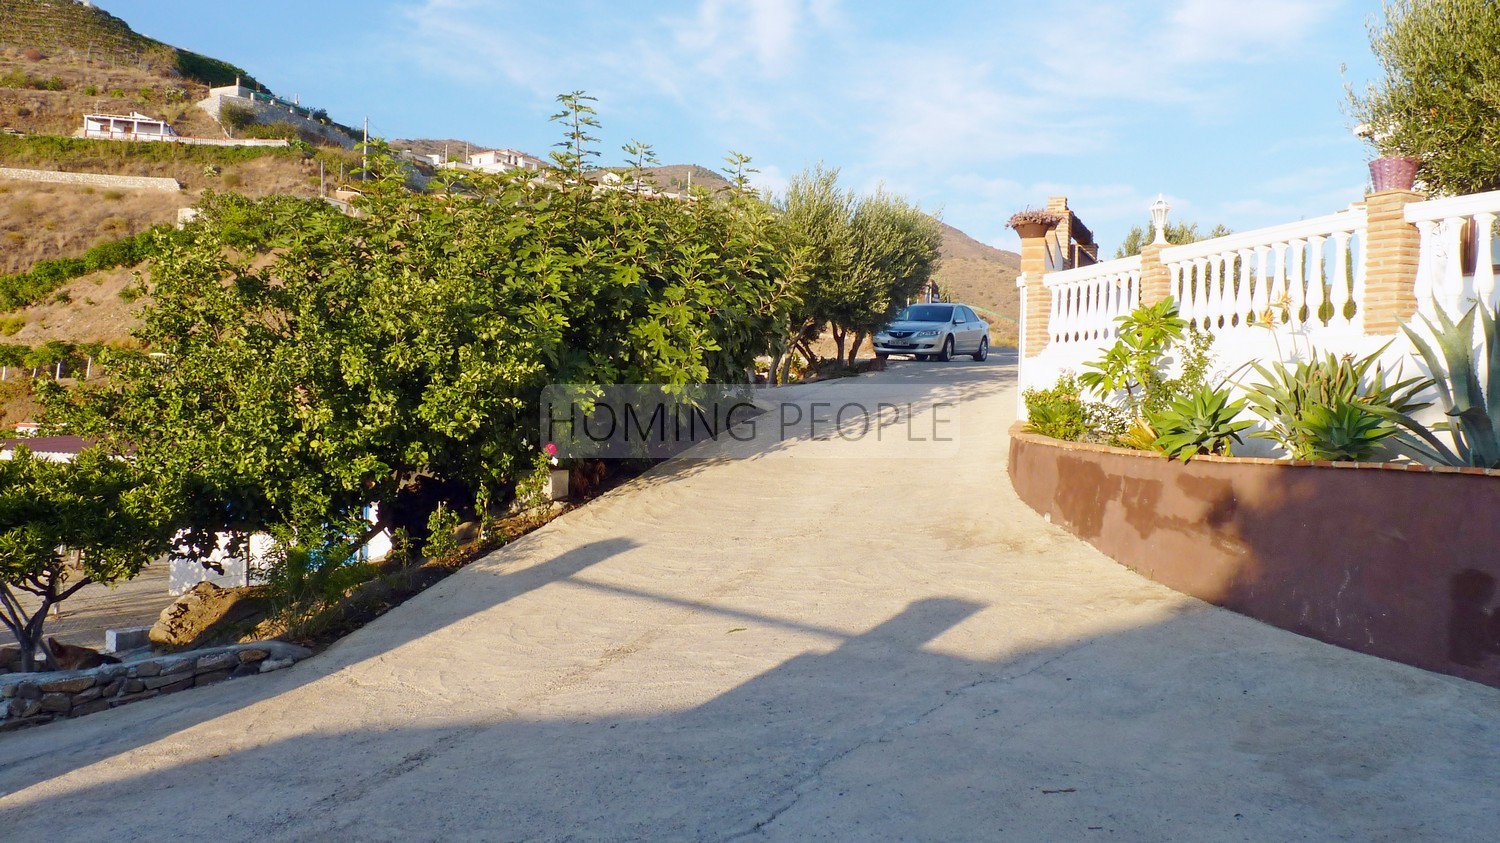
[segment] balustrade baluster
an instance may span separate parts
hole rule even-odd
[[[1434,220],[1424,220],[1415,224],[1419,231],[1420,241],[1416,283],[1413,289],[1419,312],[1429,317],[1435,316],[1433,307],[1439,290],[1438,277],[1438,246],[1437,242],[1438,222]]]
[[[1052,312],[1047,319],[1047,325],[1052,331],[1052,342],[1062,342],[1062,312],[1067,305],[1068,293],[1068,287],[1052,287]]]
[[[1250,325],[1250,315],[1254,307],[1251,282],[1251,267],[1250,263],[1253,252],[1249,249],[1241,249],[1236,253],[1238,273],[1238,288],[1236,292],[1236,308],[1239,328]]]
[[[1324,265],[1325,257],[1324,246],[1327,238],[1320,235],[1309,237],[1308,260],[1310,273],[1307,284],[1308,306],[1308,322],[1320,326],[1326,324],[1323,317],[1327,298],[1324,276]]]
[[[1286,257],[1287,243],[1279,242],[1272,245],[1274,256],[1271,307],[1276,308],[1276,319],[1285,319],[1289,325],[1292,321],[1292,315],[1290,311],[1290,296],[1287,289],[1286,270]]]
[[[1209,329],[1216,315],[1208,269],[1208,262],[1206,258],[1199,258],[1194,260],[1196,310],[1201,314],[1200,325],[1205,331]]]
[[[1305,274],[1305,249],[1306,241],[1301,239],[1292,239],[1289,243],[1289,274],[1287,284],[1291,305],[1291,325],[1301,325],[1305,321],[1301,310],[1306,303]]]
[[[1210,258],[1211,270],[1214,277],[1215,293],[1217,305],[1217,313],[1214,319],[1214,330],[1231,327],[1231,310],[1232,289],[1227,278],[1228,270],[1227,258],[1223,253]]]
[[[1194,317],[1189,291],[1186,287],[1187,282],[1184,271],[1184,265],[1181,261],[1169,264],[1170,278],[1169,289],[1174,300],[1177,304],[1179,309],[1179,316],[1191,323]]]
[[[1086,282],[1082,289],[1085,291],[1086,309],[1089,315],[1089,339],[1101,339],[1104,335],[1100,331],[1100,312],[1104,305],[1100,300],[1100,294],[1104,292],[1100,288],[1100,278],[1093,281]]]
[[[1348,248],[1351,232],[1339,231],[1333,234],[1335,254],[1333,275],[1330,282],[1333,313],[1329,323],[1332,326],[1346,327],[1350,325],[1348,310],[1350,299]]]
[[[1270,248],[1265,245],[1255,247],[1256,261],[1256,273],[1252,306],[1257,324],[1261,319],[1263,314],[1270,308],[1271,300],[1271,279],[1268,273],[1268,263]]]
[[[1464,283],[1462,260],[1462,232],[1465,219],[1461,217],[1448,217],[1443,220],[1442,228],[1443,240],[1443,249],[1446,259],[1442,276],[1442,281],[1445,293],[1444,300],[1452,310],[1456,311],[1463,306],[1466,291]]]
[[[1476,297],[1487,306],[1493,306],[1495,301],[1496,284],[1493,266],[1493,230],[1497,215],[1493,213],[1482,212],[1475,214],[1473,218],[1476,261],[1475,265],[1474,284]]]

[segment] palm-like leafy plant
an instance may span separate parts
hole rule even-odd
[[[1358,403],[1341,403],[1333,405],[1316,405],[1309,407],[1301,417],[1290,421],[1291,429],[1305,443],[1299,452],[1298,458],[1317,460],[1362,461],[1370,459],[1386,439],[1396,434],[1398,429],[1393,421]]]
[[[1203,454],[1230,454],[1231,443],[1242,443],[1240,432],[1251,426],[1253,421],[1234,421],[1245,407],[1245,399],[1230,402],[1228,389],[1214,389],[1206,385],[1189,394],[1178,398],[1165,408],[1147,413],[1147,419],[1157,435],[1154,446],[1169,457],[1189,461],[1191,457]]]
[[[1390,379],[1378,360],[1382,350],[1362,358],[1328,354],[1288,366],[1279,362],[1270,367],[1252,364],[1263,382],[1249,388],[1246,395],[1252,410],[1268,422],[1268,429],[1250,435],[1279,442],[1293,459],[1367,460],[1376,453],[1384,442],[1398,433],[1398,425],[1415,424],[1410,415],[1430,404],[1417,401],[1416,396],[1433,383],[1426,378]]]
[[[1163,378],[1161,360],[1185,336],[1187,321],[1179,317],[1176,302],[1171,297],[1151,305],[1142,305],[1129,314],[1116,319],[1120,326],[1116,343],[1108,349],[1100,360],[1084,364],[1090,370],[1078,375],[1079,382],[1102,397],[1123,391],[1127,407],[1134,413],[1152,404],[1151,397]]]

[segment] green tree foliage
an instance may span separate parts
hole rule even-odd
[[[0,621],[15,635],[22,652],[22,670],[34,669],[34,654],[42,639],[47,611],[90,583],[110,584],[134,577],[150,559],[168,550],[177,501],[145,481],[136,467],[97,448],[84,451],[73,463],[49,462],[20,446],[10,460],[0,460]],[[19,594],[29,594],[37,601],[23,607]]]
[[[838,169],[826,169],[820,164],[791,179],[780,205],[782,223],[792,242],[804,250],[807,282],[800,296],[801,305],[788,327],[788,347],[799,345],[810,358],[809,344],[826,326],[832,333],[840,360],[853,361],[864,338],[890,319],[894,312],[927,285],[938,264],[942,234],[936,221],[899,197],[880,191],[861,199],[838,185]]]
[[[1222,224],[1216,226],[1205,235],[1199,233],[1197,223],[1176,223],[1168,221],[1164,233],[1169,244],[1178,245],[1226,236],[1234,232]],[[1154,240],[1154,228],[1149,222],[1143,226],[1133,226],[1114,255],[1116,259],[1134,256],[1140,254],[1143,247]]]
[[[1368,86],[1362,95],[1348,92],[1354,116],[1368,124],[1382,155],[1409,155],[1421,161],[1417,176],[1437,192],[1456,195],[1500,189],[1500,49],[1500,5],[1490,0],[1394,0],[1384,5],[1384,23],[1370,23],[1371,46],[1385,73],[1384,78]]]
[[[338,560],[374,530],[362,518],[370,502],[389,518],[397,490],[425,475],[485,490],[507,488],[529,470],[536,452],[540,390],[549,383],[689,383],[743,379],[756,356],[766,353],[800,279],[770,208],[741,192],[689,202],[659,200],[625,191],[598,191],[582,179],[537,179],[533,173],[452,175],[431,194],[410,194],[400,164],[377,148],[371,155],[372,177],[353,217],[315,200],[213,196],[204,201],[201,218],[163,248],[156,260],[138,338],[150,353],[125,357],[106,353],[109,382],[76,390],[42,389],[54,417],[79,431],[134,448],[141,465],[191,500],[189,544],[200,551],[212,546],[217,532],[269,531],[292,558]],[[579,102],[564,103],[570,142],[563,156],[576,169],[589,157]]]

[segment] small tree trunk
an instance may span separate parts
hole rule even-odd
[[[836,346],[836,360],[842,360],[844,356],[845,342],[847,334],[846,330],[838,326],[833,326],[832,331]]]
[[[861,331],[855,334],[853,342],[849,350],[847,361],[847,365],[854,366],[860,349],[867,336],[865,332]]]

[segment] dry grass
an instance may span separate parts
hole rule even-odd
[[[82,130],[82,113],[95,112],[125,114],[136,111],[169,121],[180,135],[224,137],[221,127],[207,114],[193,105],[207,96],[208,87],[175,75],[78,57],[45,57],[39,61],[28,61],[19,49],[0,49],[0,79],[18,73],[40,80],[58,79],[62,84],[62,91],[10,87],[0,88],[0,126],[25,133],[70,136]]]
[[[191,202],[185,196],[157,191],[112,191],[78,186],[35,183],[3,179],[0,183],[0,255],[0,275],[24,272],[40,260],[80,255],[90,247],[136,234],[154,225],[174,222],[179,208]]]
[[[10,435],[19,422],[34,421],[40,417],[41,407],[31,392],[30,381],[25,373],[11,367],[5,374],[5,380],[0,382],[0,438]]]
[[[34,346],[49,340],[61,340],[74,343],[119,341],[126,339],[138,322],[137,312],[150,301],[146,296],[127,304],[121,297],[121,291],[132,283],[138,271],[127,267],[81,276],[64,286],[49,300],[15,312],[7,317],[25,320],[23,327],[13,335],[0,341]]]

